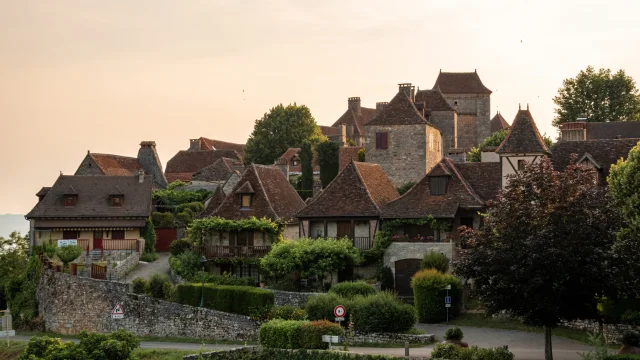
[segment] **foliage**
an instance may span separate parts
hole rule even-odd
[[[192,281],[200,281],[196,279],[196,274],[202,270],[202,265],[200,262],[200,255],[194,252],[189,250],[190,251],[185,251],[176,256],[170,256],[169,260],[169,264],[172,271],[179,276],[187,280]]]
[[[39,279],[41,267],[41,263],[37,255],[30,257],[24,270],[18,273],[11,274],[9,278],[2,278],[0,281],[5,281],[5,289],[7,301],[12,313],[14,326],[19,330],[42,330],[42,324],[37,321],[38,311],[38,304],[36,296],[36,290]]]
[[[300,334],[300,343],[302,348],[307,349],[328,349],[329,344],[322,341],[322,335],[342,335],[342,330],[340,326],[332,322],[324,320],[319,321],[306,322],[302,324]]]
[[[199,306],[202,292],[204,295],[204,307],[210,308],[221,311],[245,315],[250,315],[257,310],[262,309],[272,309],[274,302],[274,296],[273,292],[255,287],[243,286],[217,285],[205,284],[204,291],[201,284],[179,284],[177,287],[177,298],[179,303],[194,306]]]
[[[282,305],[284,306],[273,307],[270,312],[269,317],[272,319],[295,320],[306,320],[306,315],[305,310],[291,305]]]
[[[340,146],[337,142],[329,141],[325,141],[318,144],[316,147],[318,162],[320,169],[320,179],[324,189],[337,175],[339,171],[339,152]]]
[[[323,294],[309,297],[305,306],[306,313],[309,320],[320,320],[335,319],[334,308],[339,305],[343,305],[346,309],[345,319],[344,323],[349,323],[351,321],[352,312],[354,311],[353,306],[354,302],[353,299],[346,299],[332,293]]]
[[[584,70],[580,71],[576,77],[563,80],[563,86],[558,90],[558,94],[553,100],[557,107],[555,110],[556,116],[553,121],[554,126],[559,127],[562,123],[573,122],[578,118],[586,118],[590,122],[629,121],[636,121],[640,119],[640,96],[634,80],[621,69],[613,75],[610,69],[600,69],[596,71],[591,65]]]
[[[397,188],[398,193],[401,195],[405,194],[407,192],[416,184],[414,181],[411,181],[407,182],[398,187]]]
[[[27,262],[28,239],[19,233],[14,231],[6,238],[0,236],[0,309],[6,309],[6,303],[5,286],[11,279],[22,276],[26,268]]]
[[[176,190],[167,188],[168,189],[159,189],[153,191],[153,201],[154,205],[167,206],[177,206],[183,204],[197,202],[203,202],[212,195],[212,191],[202,189],[191,191]]]
[[[140,261],[147,262],[149,263],[152,262],[156,261],[159,257],[160,256],[156,253],[154,252],[152,253],[143,253],[140,257]]]
[[[144,250],[145,253],[155,253],[155,247],[156,237],[154,224],[151,219],[146,219],[145,226],[142,231],[142,237],[145,241]]]
[[[636,331],[625,331],[622,337],[622,343],[625,345],[629,345],[635,347],[640,347],[640,334]]]
[[[177,288],[173,284],[169,282],[165,282],[163,285],[162,291],[164,296],[164,300],[170,301],[173,302],[177,302]]]
[[[421,269],[434,269],[442,273],[447,273],[449,266],[449,260],[447,256],[441,253],[438,253],[432,250],[425,254],[422,260],[421,265]]]
[[[107,359],[112,360],[134,360],[133,351],[140,346],[139,340],[132,334],[123,330],[119,330],[113,333],[107,334],[89,333],[85,331],[81,332],[78,337],[80,341],[76,344],[72,342],[64,343],[59,339],[50,338],[46,336],[40,337],[32,337],[26,349],[20,357],[19,360],[34,360],[38,359],[47,360],[103,360]]]
[[[459,327],[455,326],[454,327],[447,329],[444,336],[444,339],[449,340],[462,340],[464,336],[463,332],[462,331]]]
[[[244,160],[246,164],[254,163],[271,165],[289,148],[300,148],[304,140],[309,140],[313,146],[324,138],[319,127],[316,123],[308,107],[304,105],[298,105],[294,103],[287,106],[280,104],[273,108],[260,119],[255,121],[254,129],[246,143]]]
[[[175,227],[175,218],[173,214],[169,212],[152,212],[152,216],[151,216],[154,227],[161,228],[171,228]]]
[[[184,239],[178,239],[172,242],[170,246],[170,251],[172,256],[177,256],[190,249],[191,249],[192,244],[191,243],[187,238],[182,238]]]
[[[314,239],[305,238],[294,241],[285,241],[275,244],[270,252],[260,260],[261,268],[269,278],[284,278],[294,272],[299,273],[302,278],[314,278],[322,281],[326,273],[332,273],[360,263],[359,252],[348,239]]]
[[[71,245],[69,246],[65,246],[57,248],[56,254],[63,263],[65,267],[71,262],[78,258],[84,251],[82,247],[75,245]]]
[[[342,333],[340,326],[328,321],[313,321],[315,322],[276,319],[263,324],[260,329],[259,336],[260,344],[265,348],[288,349],[324,349],[328,348],[328,343],[322,342],[322,335],[341,335]]]
[[[166,189],[169,190],[174,190],[180,187],[188,185],[188,182],[184,182],[181,180],[176,180],[170,183],[169,183]]]
[[[622,316],[627,310],[640,311],[640,298],[630,297],[629,298],[609,299],[602,299],[598,305],[598,309],[603,321],[609,324],[617,324],[621,322]]]
[[[358,161],[361,162],[365,162],[366,158],[366,155],[365,148],[361,148],[358,152]]]
[[[157,273],[152,275],[151,279],[149,281],[149,295],[155,298],[161,299],[165,299],[164,288],[164,283],[170,283],[168,276],[165,274],[159,274]]]
[[[394,289],[394,281],[395,281],[392,270],[386,266],[378,266],[376,272],[376,280],[381,283],[381,290],[385,291],[386,290],[390,290]]]
[[[591,334],[590,332],[588,340],[589,344],[594,348],[590,351],[585,353],[578,353],[582,360],[603,360],[608,357],[611,353],[608,347],[602,334]]]
[[[434,269],[426,269],[420,271],[413,276],[411,281],[411,285],[413,289],[415,306],[417,311],[419,322],[430,323],[446,321],[447,310],[444,306],[443,300],[447,293],[446,286],[451,284],[451,289],[447,291],[452,300],[451,306],[449,309],[449,315],[457,316],[460,310],[461,286],[460,280],[452,275],[442,273]]]
[[[515,316],[522,317],[527,323],[545,326],[548,354],[551,350],[551,328],[557,326],[561,319],[569,321],[578,318],[593,318],[597,316],[597,297],[614,291],[613,272],[609,265],[613,260],[613,248],[619,217],[600,187],[594,186],[592,171],[572,165],[562,172],[555,171],[549,159],[544,158],[509,177],[509,182],[496,202],[491,205],[484,219],[484,226],[477,232],[471,232],[454,264],[455,273],[461,277],[474,279],[478,294],[486,305],[489,315],[505,310]]]
[[[603,360],[640,360],[640,355],[628,354],[621,354],[619,355],[610,355],[603,358]]]
[[[640,325],[640,311],[628,310],[622,314],[621,318],[621,322],[622,324],[635,325]]]
[[[414,308],[410,305],[404,304],[397,299],[394,294],[387,292],[381,292],[370,296],[363,297],[359,296],[353,300],[351,320],[354,324],[355,331],[366,333],[377,333],[381,332],[400,333],[411,329],[414,325],[416,321],[416,313]]]
[[[302,200],[305,200],[313,196],[313,190],[296,190],[296,191]]]
[[[313,164],[312,166],[313,157],[312,144],[307,140],[303,140],[300,153],[300,158],[302,170],[301,185],[301,190],[312,190],[313,184]]]
[[[254,217],[248,219],[236,220],[229,220],[219,217],[211,217],[209,218],[197,219],[192,222],[188,228],[189,238],[193,244],[201,244],[203,237],[209,232],[219,232],[223,233],[234,232],[246,232],[253,231],[266,233],[269,237],[272,244],[277,243],[281,235],[281,230],[279,224],[267,218],[258,219]]]
[[[351,299],[358,295],[365,296],[372,295],[376,293],[375,289],[370,285],[363,281],[347,282],[338,283],[333,285],[329,291],[330,292],[342,297]]]
[[[441,343],[435,345],[431,354],[432,359],[463,360],[473,359],[474,360],[514,360],[514,355],[508,349],[506,346],[497,348],[479,348],[475,346],[468,348],[463,348],[453,344],[447,343]]]
[[[135,278],[132,282],[133,288],[133,293],[142,295],[143,294],[150,293],[150,287],[149,283],[146,279],[138,277],[139,278]]]
[[[472,147],[470,151],[467,154],[467,161],[472,162],[481,162],[481,156],[482,150],[486,147],[492,147],[499,146],[503,142],[506,137],[508,133],[508,129],[502,129],[493,133],[488,137],[477,147]]]
[[[176,213],[180,213],[188,209],[194,214],[198,214],[202,212],[205,208],[203,203],[198,201],[194,202],[192,202],[181,204],[176,207]]]

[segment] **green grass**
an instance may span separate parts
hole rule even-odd
[[[369,348],[404,348],[405,344],[400,342],[384,343],[370,343],[360,343],[348,344],[349,348],[356,348],[360,347]],[[419,348],[431,345],[433,343],[425,343],[421,344],[409,344],[409,348]],[[335,348],[341,348],[343,344],[334,345]]]
[[[143,337],[138,337],[140,341],[147,342],[165,342],[181,343],[204,344],[208,344],[213,345],[217,344],[234,345],[258,345],[258,340],[247,341],[235,340],[213,339],[183,338],[185,337],[164,337],[142,336]],[[77,336],[71,335],[66,335],[49,332],[20,332],[16,335],[31,336],[45,336],[66,339],[77,339]]]
[[[6,339],[2,338],[4,339],[0,339],[0,358],[4,360],[16,360],[20,355],[26,348],[28,342],[11,341],[9,347],[7,347]]]

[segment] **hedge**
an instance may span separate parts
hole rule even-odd
[[[305,307],[306,314],[309,320],[335,320],[334,309],[337,305],[343,305],[346,309],[345,321],[344,322],[345,324],[351,321],[351,315],[353,311],[353,301],[349,299],[343,298],[333,293],[324,294],[309,297]]]
[[[204,289],[204,307],[210,308],[215,310],[249,316],[257,311],[273,308],[274,303],[274,296],[273,292],[259,288],[244,286],[217,285],[205,284]],[[203,289],[201,284],[179,284],[177,287],[177,297],[178,303],[194,306],[199,306]]]
[[[491,348],[479,348],[475,346],[468,348],[457,347],[457,345],[448,343],[442,343],[435,345],[431,353],[431,359],[463,360],[471,359],[478,360],[514,360],[514,354],[509,351],[507,347]]]
[[[335,284],[330,288],[329,292],[345,298],[353,298],[358,295],[366,296],[375,294],[375,289],[370,285],[365,282],[361,281],[355,282],[344,282]]]
[[[601,303],[598,304],[598,308],[602,316],[605,323],[612,324],[619,324],[624,313],[629,310],[640,311],[640,298],[628,298],[626,299],[613,300],[607,299],[603,299]]]
[[[328,321],[313,321],[315,322],[276,319],[263,324],[260,329],[259,336],[260,344],[265,348],[288,349],[327,349],[329,344],[322,341],[322,335],[341,335],[342,333],[340,326]]]
[[[284,305],[282,306],[272,308],[269,314],[269,319],[297,320],[306,320],[306,315],[305,310],[291,305]]]
[[[420,271],[413,276],[411,283],[414,295],[414,302],[418,317],[418,321],[424,323],[433,323],[445,321],[447,312],[444,301],[447,292],[444,288],[448,285],[452,285],[448,293],[452,300],[451,306],[449,309],[449,316],[457,316],[460,311],[461,284],[459,279],[452,275],[445,275],[434,269],[426,269]]]
[[[265,349],[259,351],[249,348],[234,353],[231,355],[227,352],[220,352],[207,354],[207,358],[211,360],[227,360],[231,359],[254,360],[344,360],[378,360],[407,359],[404,357],[394,357],[382,355],[367,355],[329,351],[307,350],[303,349],[299,350]]]
[[[640,360],[640,355],[635,354],[621,354],[619,355],[610,355],[603,358],[603,360]]]

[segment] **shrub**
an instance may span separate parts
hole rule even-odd
[[[471,359],[478,360],[514,360],[514,355],[508,349],[507,347],[493,348],[479,348],[475,346],[468,348],[459,347],[453,344],[445,343],[441,343],[434,346],[431,355],[432,359],[463,360]]]
[[[345,298],[353,298],[358,295],[365,296],[375,294],[375,289],[371,286],[365,282],[361,281],[355,282],[345,282],[334,284],[331,288],[329,292]]]
[[[152,297],[160,299],[165,299],[164,288],[164,283],[170,283],[168,276],[164,274],[153,274],[149,282],[149,293]]]
[[[61,339],[57,338],[51,338],[47,336],[40,337],[35,337],[31,338],[26,348],[22,354],[19,359],[21,360],[36,359],[40,359],[45,358],[45,354],[49,351],[57,351],[57,349],[61,349],[63,345]]]
[[[376,279],[381,282],[381,290],[385,291],[386,290],[394,290],[394,278],[392,270],[386,266],[382,266],[377,269],[376,274]]]
[[[619,355],[610,355],[603,358],[603,360],[640,360],[640,355],[628,354],[621,354]]]
[[[176,256],[171,256],[169,260],[170,266],[173,271],[178,275],[190,281],[196,281],[195,276],[202,268],[200,261],[200,256],[194,252],[190,251],[186,251]]]
[[[72,342],[64,343],[59,339],[55,339],[47,337],[33,337],[28,344],[27,348],[19,358],[21,360],[32,360],[36,359],[55,360],[63,359],[68,360],[100,360],[104,359],[115,360],[127,360],[131,359],[132,352],[140,345],[139,340],[132,334],[123,330],[119,330],[113,333],[107,334],[89,333],[85,331],[80,332],[78,344]]]
[[[170,246],[170,251],[172,256],[177,256],[181,254],[190,249],[191,249],[192,244],[191,243],[187,238],[182,238],[184,239],[179,239],[172,242]]]
[[[65,266],[79,257],[84,251],[82,247],[75,245],[59,247],[56,252],[58,258],[62,261]]]
[[[416,183],[412,181],[408,182],[407,182],[398,187],[397,188],[398,193],[401,195],[402,195],[409,191]]]
[[[193,220],[194,216],[193,211],[192,213],[190,209],[186,209],[182,212],[178,213],[175,217],[177,222],[182,226],[187,227]]]
[[[434,269],[426,269],[418,272],[412,278],[411,285],[413,289],[415,308],[416,308],[419,322],[428,323],[440,322],[446,320],[446,310],[444,300],[447,292],[444,287],[451,284],[451,290],[447,290],[452,300],[451,308],[449,308],[449,314],[453,316],[457,316],[460,310],[460,294],[461,284],[459,279],[452,275],[443,274]]]
[[[190,210],[191,214],[197,214],[201,213],[204,209],[204,205],[202,202],[194,201],[196,202],[191,202],[183,204],[177,206],[176,211],[178,213],[180,213],[186,210],[186,209]]]
[[[621,299],[615,300],[609,299],[605,299],[600,303],[598,304],[598,308],[602,316],[605,323],[612,324],[620,324],[622,315],[627,311],[630,310],[640,311],[640,298],[627,298],[625,299]]]
[[[361,148],[358,152],[358,161],[361,162],[365,162],[366,156],[365,148]]]
[[[167,282],[163,284],[163,289],[164,299],[168,301],[175,302],[177,301],[177,291],[175,286],[169,282]]]
[[[447,273],[449,266],[449,260],[446,255],[432,251],[430,251],[424,255],[423,259],[421,263],[421,269],[433,269],[437,270],[442,273]]]
[[[640,325],[640,311],[628,310],[621,315],[621,322],[622,324],[635,325]]]
[[[627,331],[623,334],[622,339],[622,343],[625,345],[629,345],[635,347],[640,347],[640,333],[639,333],[635,331]]]
[[[464,336],[462,330],[458,327],[453,326],[455,327],[450,328],[445,332],[444,339],[449,340],[462,340]]]
[[[146,253],[155,253],[155,247],[156,237],[154,224],[151,219],[147,219],[144,227],[142,231],[142,236],[145,240],[144,251]]]
[[[392,293],[386,292],[382,292],[366,297],[356,297],[353,302],[350,320],[353,321],[355,330],[360,332],[367,333],[386,332],[397,333],[409,330],[413,327],[416,321],[415,309],[410,305],[404,304],[397,299]]]
[[[300,348],[300,333],[303,321],[283,320],[276,319],[263,324],[261,326],[259,333],[259,340],[261,345],[267,348],[290,349],[296,349]]]
[[[203,290],[201,284],[179,284],[177,287],[177,298],[179,303],[194,306],[199,306],[201,297],[204,289],[204,306],[210,308],[221,311],[245,315],[248,316],[260,309],[272,309],[274,302],[274,296],[273,292],[255,287],[241,286],[217,285],[206,284]]]
[[[328,349],[328,343],[322,341],[322,335],[342,335],[343,333],[342,328],[338,325],[329,321],[324,320],[318,321],[306,322],[302,324],[300,334],[300,342],[301,348],[308,349]]]
[[[145,252],[147,253],[143,253],[140,257],[140,261],[148,262],[152,262],[156,261],[159,257],[157,253],[153,252]]]
[[[306,314],[304,310],[291,305],[283,305],[285,306],[273,307],[269,314],[271,319],[296,320],[306,320]]]
[[[305,308],[306,313],[309,320],[332,320],[335,318],[334,309],[337,305],[342,305],[346,308],[345,323],[351,322],[351,315],[353,310],[353,305],[354,301],[343,298],[333,293],[324,294],[310,297],[307,302]]]
[[[138,294],[145,294],[150,292],[149,282],[146,280],[142,278],[137,278],[132,281],[133,286],[133,293]]]
[[[175,221],[174,217],[172,213],[153,212],[152,215],[152,221],[154,225],[155,228],[173,228],[175,225]]]

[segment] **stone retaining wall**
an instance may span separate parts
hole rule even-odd
[[[128,272],[139,264],[140,253],[134,252],[131,254],[117,266],[112,269],[108,268],[108,278],[112,280],[119,280],[123,279]]]
[[[569,322],[563,322],[561,326],[593,333],[603,333],[605,340],[608,344],[621,344],[622,340],[622,335],[627,331],[635,331],[640,332],[640,326],[627,325],[623,324],[600,324],[596,321],[590,320],[576,320]]]
[[[290,292],[277,290],[267,289],[274,293],[274,302],[275,306],[291,305],[298,307],[304,307],[308,299],[312,296],[321,295],[321,293],[295,292]]]
[[[408,342],[411,344],[426,344],[431,343],[435,340],[434,335],[430,334],[423,334],[417,335],[409,334],[387,333],[371,333],[369,334],[358,334],[354,336],[353,342],[358,343],[401,343]]]
[[[258,324],[245,316],[221,312],[210,309],[194,307],[129,293],[129,284],[78,277],[43,269],[37,291],[40,314],[44,320],[46,330],[62,334],[74,335],[84,330],[106,333],[122,328],[139,336],[162,336],[241,340],[256,340],[259,328]],[[122,304],[125,314],[123,319],[111,319],[111,311],[117,303]]]

